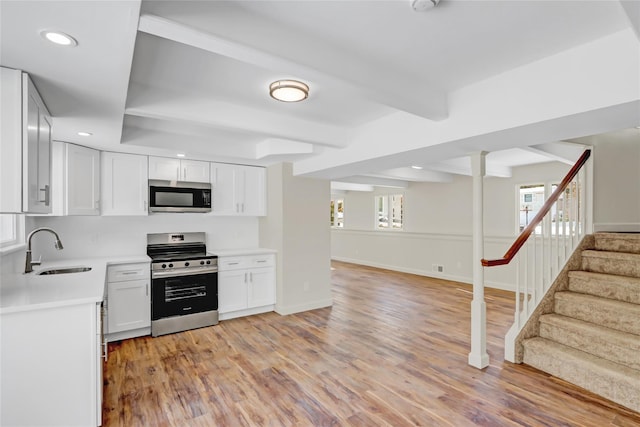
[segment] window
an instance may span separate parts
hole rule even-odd
[[[344,227],[344,203],[343,199],[331,199],[331,212],[330,221],[331,227],[335,227],[342,228]]]
[[[0,214],[0,249],[16,246],[20,245],[24,243],[24,218],[22,215],[8,214]]]
[[[376,196],[375,200],[376,216],[376,229],[403,229],[403,195],[399,194],[395,195],[390,195]]]
[[[524,185],[519,187],[519,233],[527,226],[540,210],[543,205],[546,198],[545,195],[545,184],[536,184],[532,185]],[[540,232],[536,229],[536,233]]]
[[[571,182],[564,192],[560,196],[556,204],[552,206],[550,211],[551,215],[550,234],[567,234],[575,226],[578,219],[579,211],[579,204],[580,200],[578,196],[580,189],[576,182]],[[518,233],[522,231],[533,219],[538,213],[546,201],[557,188],[559,184],[555,183],[525,185],[519,186],[519,197],[518,201],[519,219],[519,224]],[[542,225],[538,225],[534,231],[535,234],[542,234]]]

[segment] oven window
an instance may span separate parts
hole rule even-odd
[[[156,191],[155,194],[155,203],[157,206],[182,207],[189,207],[193,206],[193,193],[164,192]]]

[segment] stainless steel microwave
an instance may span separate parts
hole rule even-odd
[[[154,180],[149,180],[149,212],[210,212],[212,204],[211,188],[211,184],[207,183],[176,181]]]

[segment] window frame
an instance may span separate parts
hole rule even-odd
[[[344,229],[344,197],[335,197],[331,197],[330,227],[333,229]],[[341,222],[338,222],[337,217],[338,219],[339,206],[339,202],[342,207],[342,215]]]
[[[392,194],[380,194],[374,195],[374,230],[386,232],[391,231],[404,231],[405,225],[404,211],[405,209],[405,193],[394,193]],[[398,195],[401,199],[400,210],[400,227],[397,228],[393,227],[393,214],[389,212],[393,203],[392,198],[397,197]],[[387,212],[387,224],[391,223],[391,227],[380,227],[379,216],[380,212],[378,206],[379,202],[379,198],[386,198]]]
[[[24,248],[26,244],[25,239],[25,216],[21,214],[0,214],[0,215],[13,216],[13,227],[14,238],[9,240],[4,241],[0,241],[0,253],[4,254],[16,251]]]

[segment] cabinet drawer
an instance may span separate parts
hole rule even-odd
[[[263,255],[255,255],[250,257],[249,263],[248,267],[253,268],[266,267],[270,267],[275,266],[275,254],[265,254]]]
[[[220,257],[218,260],[218,271],[228,271],[233,270],[244,269],[250,266],[250,257],[246,256],[239,256],[235,257]]]
[[[135,280],[148,278],[150,274],[150,265],[147,263],[139,263],[135,264],[125,264],[108,266],[107,273],[107,282],[118,282]]]

